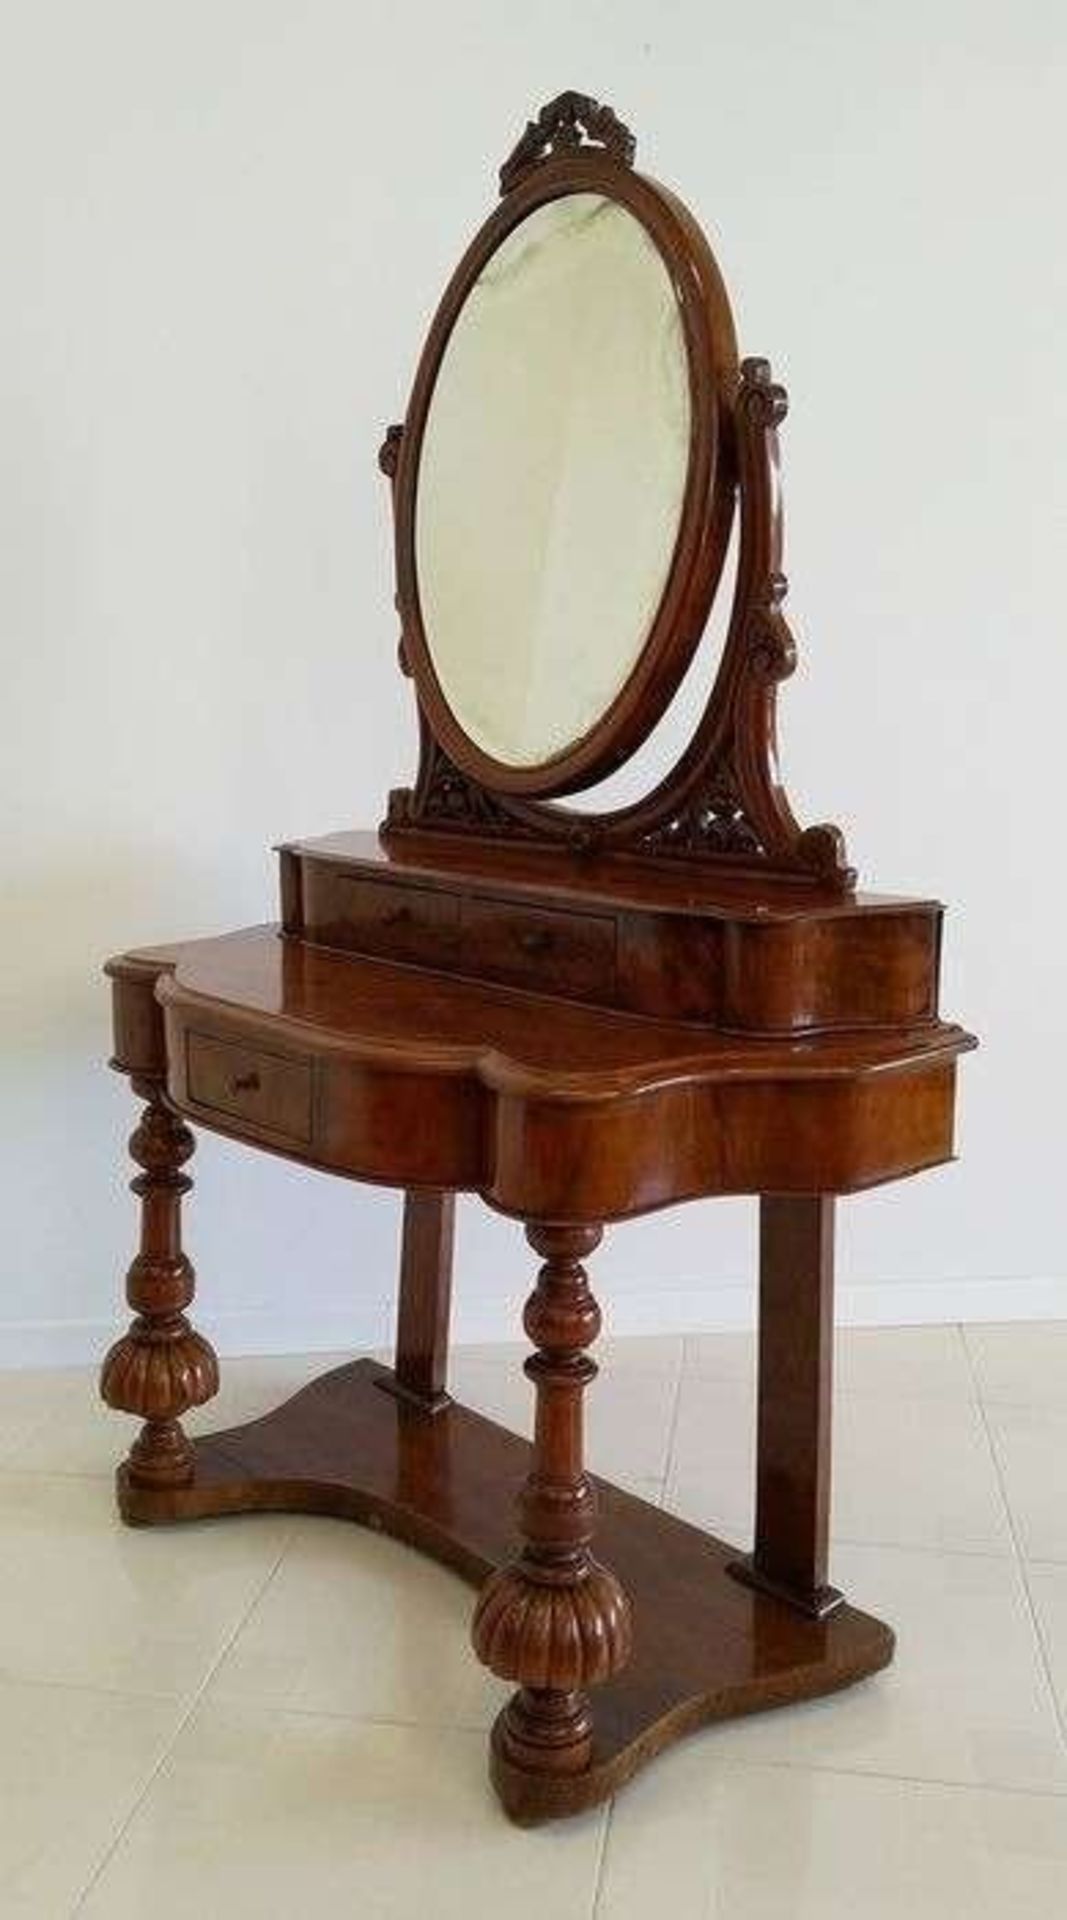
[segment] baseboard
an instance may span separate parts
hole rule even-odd
[[[854,1326],[906,1325],[957,1323],[971,1324],[1067,1320],[1067,1275],[1063,1276],[983,1279],[954,1278],[928,1282],[891,1281],[845,1285],[839,1291],[837,1323]]]
[[[304,1302],[290,1307],[215,1314],[197,1307],[192,1317],[220,1354],[228,1357],[313,1352],[358,1352],[379,1350],[391,1340],[391,1309],[383,1301],[355,1302],[351,1311],[328,1310],[316,1311]],[[113,1320],[41,1321],[0,1324],[0,1370],[82,1365],[99,1361],[126,1324],[120,1308]]]
[[[1067,1319],[1067,1275],[1053,1278],[859,1282],[838,1286],[835,1319],[842,1326],[888,1326],[1054,1320]],[[681,1334],[750,1329],[755,1325],[756,1291],[751,1280],[708,1286],[706,1282],[683,1287],[601,1290],[605,1330],[621,1336],[661,1333]],[[516,1338],[515,1310],[509,1301],[477,1296],[459,1301],[456,1311],[456,1339],[461,1343]]]
[[[846,1284],[839,1289],[837,1318],[840,1325],[881,1326],[1067,1319],[1067,1277],[1010,1279],[950,1279],[927,1282],[890,1281]],[[353,1303],[351,1310],[315,1309],[304,1302],[282,1309],[271,1307],[219,1314],[197,1308],[196,1322],[225,1356],[377,1350],[391,1342],[391,1302],[371,1299]],[[754,1324],[755,1294],[751,1282],[661,1287],[620,1286],[604,1292],[605,1330],[614,1335],[680,1334],[748,1328]],[[0,1369],[74,1366],[97,1362],[121,1329],[123,1316],[118,1308],[113,1319],[0,1322]],[[514,1299],[501,1295],[463,1292],[460,1288],[454,1316],[458,1345],[521,1338]]]

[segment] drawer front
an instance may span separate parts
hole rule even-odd
[[[615,978],[615,920],[609,915],[577,915],[562,910],[520,907],[509,901],[470,897],[463,902],[462,963],[464,971],[538,991],[568,993],[577,997],[611,999]]]
[[[430,889],[344,876],[334,888],[334,908],[345,929],[344,945],[370,956],[430,965],[447,964],[454,956],[460,918],[460,901],[455,895]]]
[[[312,1137],[313,1070],[311,1061],[275,1053],[191,1031],[186,1038],[187,1095],[191,1103],[242,1119],[293,1144],[310,1145]]]

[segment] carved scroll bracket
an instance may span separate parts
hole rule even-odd
[[[389,796],[386,826],[393,830],[408,827],[471,831],[494,837],[523,834],[521,824],[512,817],[499,798],[461,771],[437,742],[420,711],[420,762],[416,789],[392,789]]]
[[[633,166],[636,150],[635,137],[610,107],[576,91],[565,91],[541,109],[536,119],[530,122],[501,168],[499,175],[501,194],[509,193],[539,161],[557,154],[571,155],[585,151],[607,155],[623,166]]]
[[[395,510],[396,483],[404,425],[395,423],[388,427],[378,453],[378,468],[389,481]],[[411,667],[405,643],[402,624],[397,650],[398,664],[405,677],[411,678]],[[401,613],[398,593],[394,598],[398,613]]]

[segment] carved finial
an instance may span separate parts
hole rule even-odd
[[[769,361],[761,357],[748,357],[741,362],[740,373],[741,382],[739,400],[742,406],[757,413],[765,426],[776,428],[784,421],[788,411],[788,396],[785,388],[773,379]]]
[[[557,153],[605,153],[624,166],[632,166],[636,150],[635,138],[611,108],[575,91],[566,91],[542,108],[536,119],[530,122],[500,170],[500,187],[502,195],[510,192],[536,162]]]
[[[391,480],[395,479],[399,460],[400,446],[403,434],[403,425],[393,424],[388,428],[378,454],[378,465],[381,472]]]
[[[855,869],[849,866],[843,834],[837,825],[822,823],[808,828],[801,834],[798,844],[798,852],[811,871],[828,884],[848,888],[854,887],[857,877]]]

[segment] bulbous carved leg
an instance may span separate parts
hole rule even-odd
[[[193,1183],[181,1170],[196,1146],[191,1131],[163,1102],[161,1085],[155,1080],[135,1075],[131,1085],[148,1103],[130,1141],[130,1154],[143,1170],[130,1184],[141,1201],[141,1245],[127,1275],[127,1298],[136,1315],[127,1334],[113,1345],[102,1364],[100,1392],[107,1405],[141,1417],[145,1423],[131,1449],[125,1470],[132,1483],[156,1489],[188,1484],[193,1478],[193,1449],[179,1421],[188,1410],[211,1399],[218,1390],[218,1364],[213,1348],[190,1324],[184,1313],[195,1293],[195,1271],[180,1245],[180,1202]]]
[[[520,1685],[499,1722],[496,1736],[504,1756],[515,1767],[541,1773],[574,1773],[588,1765],[592,1747],[592,1721],[586,1690],[625,1667],[631,1648],[630,1603],[615,1575],[596,1561],[590,1550],[594,1533],[595,1496],[583,1468],[582,1395],[598,1370],[585,1352],[600,1331],[600,1313],[580,1261],[601,1240],[600,1228],[530,1225],[526,1235],[545,1263],[524,1312],[524,1327],[537,1350],[524,1365],[538,1395],[531,1470],[520,1498],[520,1522],[526,1544],[518,1559],[493,1573],[479,1596],[472,1629],[475,1651],[493,1672]]]

